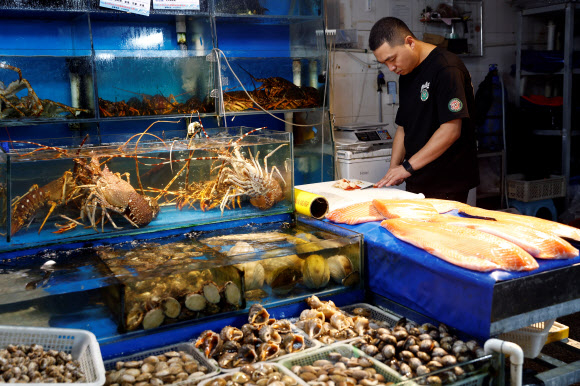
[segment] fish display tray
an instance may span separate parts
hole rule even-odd
[[[527,181],[523,180],[523,175],[519,174],[507,176],[507,181],[508,197],[514,199],[524,202],[528,202],[566,196],[566,179],[562,176],[551,175],[549,178],[539,180]]]
[[[503,340],[512,342],[518,344],[522,349],[526,358],[534,358],[538,356],[543,347],[546,342],[550,329],[555,321],[555,318],[544,322],[536,323],[526,327],[513,331],[501,334],[500,334],[498,338]]]
[[[220,369],[215,364],[208,360],[197,350],[190,343],[181,343],[174,345],[166,346],[156,349],[146,351],[126,356],[114,358],[106,361],[104,364],[106,371],[112,370],[115,366],[117,362],[121,361],[125,362],[130,361],[138,361],[153,355],[160,355],[169,351],[183,351],[191,355],[202,365],[208,367],[209,370],[207,374],[194,380],[189,380],[173,383],[172,386],[183,386],[196,384],[204,380],[215,376],[220,373]]]
[[[355,357],[353,358],[366,357],[371,361],[376,372],[384,376],[386,382],[393,382],[398,383],[403,380],[401,376],[393,370],[377,361],[373,358],[368,356],[356,348],[352,346],[341,343],[338,343],[321,348],[302,355],[297,355],[281,361],[280,364],[290,370],[294,366],[305,366],[310,365],[318,360],[328,360],[331,352],[337,352],[346,357]],[[307,385],[309,384],[300,379],[300,385]]]
[[[299,382],[298,377],[285,367],[277,363],[258,362],[258,363],[250,365],[253,367],[258,367],[262,364],[266,364],[273,367],[280,373],[288,376],[294,379]],[[210,386],[214,381],[219,379],[223,379],[234,374],[234,372],[228,371],[227,373],[225,372],[222,374],[203,380],[198,386]]]
[[[65,352],[72,355],[73,359],[78,360],[81,368],[86,377],[87,381],[81,384],[91,386],[99,386],[104,384],[105,380],[105,370],[101,355],[100,347],[96,339],[95,335],[88,331],[76,329],[50,328],[5,326],[0,326],[0,348],[5,348],[8,344],[21,345],[28,345],[35,344],[40,345],[46,350],[50,349]],[[45,383],[29,383],[29,385],[42,385]]]

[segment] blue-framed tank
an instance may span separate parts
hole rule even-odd
[[[349,292],[363,289],[362,238],[360,234],[311,218],[284,214],[258,218],[254,221],[240,220],[202,225],[196,227],[62,245],[48,249],[43,248],[5,253],[0,262],[0,274],[3,291],[0,297],[0,324],[12,324],[16,319],[22,325],[80,328],[92,331],[102,343],[143,336],[152,330],[161,331],[181,325],[244,313],[254,302],[272,307],[297,302],[315,294],[322,296]]]
[[[64,140],[43,140],[43,144],[30,141],[6,141],[0,169],[4,194],[2,225],[5,236],[0,243],[0,249],[5,251],[33,246],[110,237],[121,234],[131,234],[246,218],[293,212],[293,156],[290,133],[269,131],[264,129],[243,127],[204,129],[197,121],[193,121],[191,138],[184,137],[182,132],[163,132],[158,135],[147,131],[137,134],[105,137],[112,142],[92,145],[90,139],[78,137],[69,139],[68,146],[63,146]]]

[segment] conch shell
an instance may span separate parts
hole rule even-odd
[[[330,279],[330,271],[329,266],[325,258],[320,255],[314,254],[307,257],[302,268],[303,282],[308,288],[315,289],[321,288],[327,285]]]

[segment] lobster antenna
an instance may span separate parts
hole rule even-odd
[[[255,85],[254,81],[258,82],[258,79],[254,77],[251,73],[244,68],[238,63],[237,65],[245,72],[251,77],[252,83],[254,87],[254,89],[256,89],[256,85]]]

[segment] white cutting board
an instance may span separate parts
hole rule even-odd
[[[373,188],[348,190],[332,187],[338,181],[328,181],[319,183],[300,185],[295,186],[295,189],[298,189],[325,197],[329,204],[329,211],[337,209],[360,202],[372,201],[374,199],[423,199],[426,197],[422,194],[417,194],[394,188]],[[373,183],[362,181],[363,186],[373,185]]]

